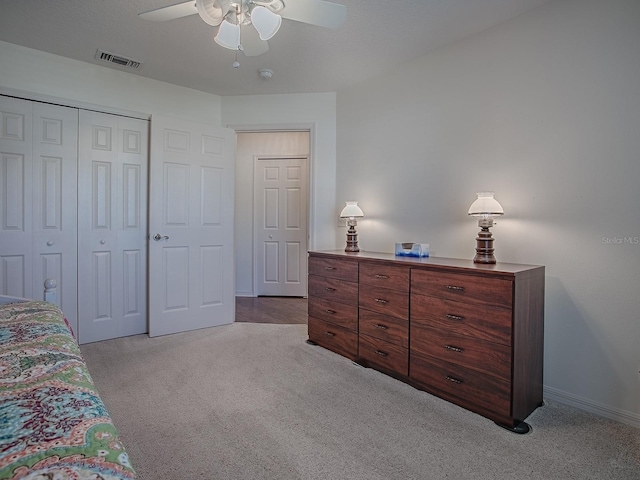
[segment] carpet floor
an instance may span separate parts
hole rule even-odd
[[[319,347],[306,344],[306,325],[235,324],[151,339],[143,335],[85,345],[81,348],[96,384],[114,420],[141,480],[239,479],[284,480],[338,479],[342,480],[437,479],[590,479],[625,480],[640,479],[640,430],[550,401],[527,418],[533,430],[527,435],[512,434],[484,418]]]

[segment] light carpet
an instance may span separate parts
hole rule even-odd
[[[318,347],[305,344],[307,325],[235,324],[157,338],[142,335],[85,345],[81,348],[97,387],[110,412],[141,480],[239,479],[284,480],[295,479],[386,480],[393,479],[590,479],[625,480],[640,479],[640,430],[549,401],[527,419],[533,431],[525,435],[512,434],[480,416]]]

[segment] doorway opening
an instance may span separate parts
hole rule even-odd
[[[238,131],[236,137],[236,184],[235,203],[236,297],[281,296],[305,297],[307,293],[307,265],[306,258],[309,240],[310,209],[311,129],[298,130],[288,129],[275,131]]]

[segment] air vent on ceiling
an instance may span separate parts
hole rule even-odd
[[[124,67],[135,69],[139,69],[143,63],[135,60],[101,50],[97,50],[95,57],[98,60],[115,64]]]

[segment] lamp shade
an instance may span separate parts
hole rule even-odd
[[[345,205],[340,214],[340,218],[355,218],[364,216],[363,212],[359,206],[357,205],[357,201],[347,201]]]
[[[268,40],[274,36],[278,31],[282,22],[282,17],[263,6],[255,6],[251,12],[251,22],[259,34],[261,40]]]
[[[500,204],[494,197],[494,192],[477,192],[477,199],[473,202],[468,211],[468,215],[479,217],[490,217],[504,215],[504,210]]]
[[[221,46],[233,50],[238,50],[240,47],[240,26],[236,24],[233,24],[226,20],[224,20],[219,27],[217,35],[214,37],[214,41]]]

